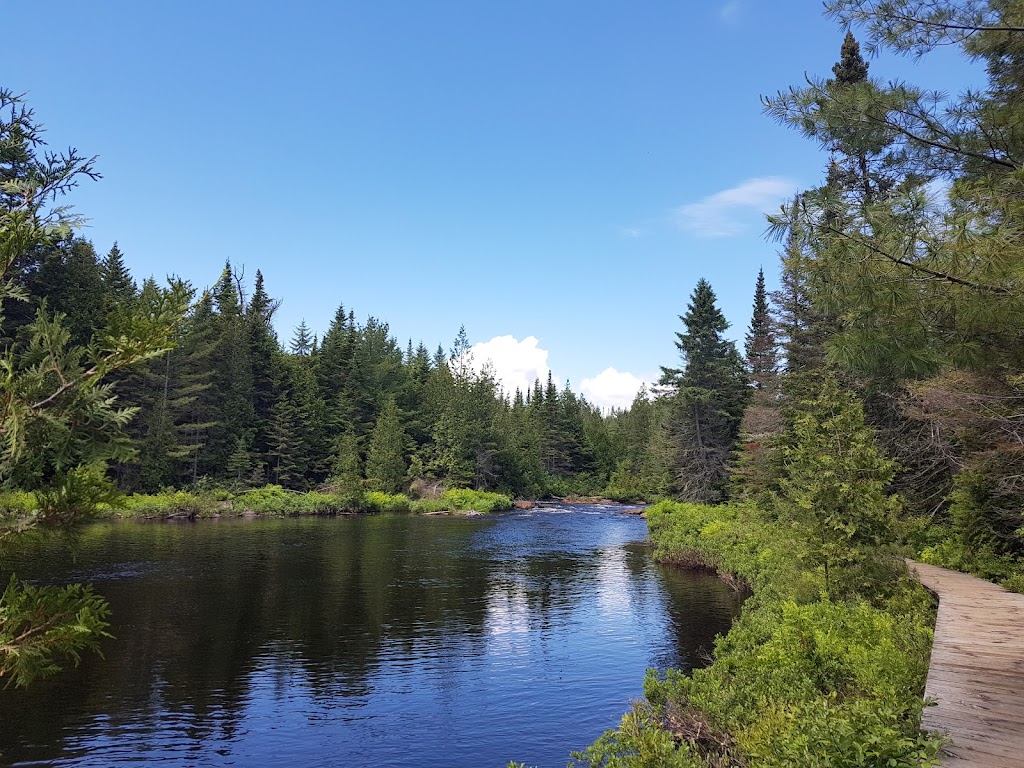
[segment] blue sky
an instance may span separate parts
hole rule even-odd
[[[449,347],[461,324],[479,347],[477,353],[526,378],[548,370],[606,406],[678,358],[672,343],[690,292],[700,276],[712,281],[736,338],[743,338],[758,266],[776,280],[777,247],[763,239],[764,217],[795,189],[819,183],[825,158],[811,143],[762,115],[759,96],[802,82],[805,74],[829,75],[843,37],[815,0],[669,2],[405,0],[147,3],[107,0],[88,3],[38,0],[5,5],[4,86],[27,93],[55,148],[71,145],[98,157],[104,180],[76,190],[70,201],[91,221],[85,232],[102,254],[116,239],[136,277],[175,273],[202,287],[214,282],[227,258],[251,279],[259,268],[281,305],[276,321],[283,340],[302,319],[322,334],[339,304],[386,321],[399,339]],[[871,75],[955,92],[982,82],[982,72],[946,51],[918,62],[884,57],[871,61]]]

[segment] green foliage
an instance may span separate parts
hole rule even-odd
[[[177,280],[118,311],[109,311],[102,271],[90,244],[68,238],[71,228],[81,221],[63,207],[44,208],[84,178],[97,178],[91,161],[70,150],[64,153],[43,152],[42,129],[19,97],[0,88],[0,333],[6,337],[0,360],[0,482],[9,487],[35,491],[35,510],[8,509],[1,520],[0,539],[33,526],[69,526],[91,517],[100,505],[115,503],[118,496],[105,476],[108,461],[129,459],[133,450],[124,428],[135,411],[118,403],[111,380],[134,366],[161,355],[173,345],[174,334],[192,295],[187,285]],[[82,650],[95,648],[106,627],[107,604],[86,587],[36,587],[17,583],[13,576],[0,601],[0,675],[21,685],[59,670],[59,660],[77,660]],[[20,321],[12,328],[6,311],[14,309]],[[65,312],[51,312],[48,297]]]
[[[367,511],[380,513],[385,512],[408,512],[419,502],[413,502],[403,494],[391,494],[379,491],[368,491],[363,495],[362,506]]]
[[[333,495],[316,492],[299,493],[288,491],[279,486],[269,485],[237,495],[232,504],[232,509],[235,514],[249,512],[261,515],[276,516],[319,515],[350,511],[344,499]]]
[[[422,499],[411,502],[412,512],[423,513],[445,511],[475,511],[483,513],[512,509],[513,501],[511,497],[502,494],[464,489],[451,489],[442,493],[439,499]]]
[[[109,510],[108,514],[130,517],[162,519],[172,517],[210,517],[222,510],[221,501],[211,494],[192,493],[185,491],[169,491],[157,494],[133,494],[125,497],[123,509]]]
[[[441,501],[449,505],[449,509],[456,510],[475,510],[481,512],[488,512],[513,509],[513,500],[508,496],[498,493],[479,491],[468,489],[450,489],[441,494]]]
[[[62,586],[37,586],[20,583],[12,576],[5,591],[0,597],[0,679],[7,678],[7,685],[25,686],[38,678],[49,676],[61,670],[61,665],[68,662],[78,664],[82,651],[97,651],[100,638],[109,636],[105,631],[108,626],[109,605],[88,586],[76,585]]]
[[[884,457],[877,447],[873,431],[865,425],[862,407],[852,394],[842,391],[834,379],[828,378],[815,399],[804,403],[793,424],[789,445],[782,450],[784,469],[775,503],[777,514],[807,538],[809,563],[823,568],[826,590],[830,592],[859,591],[869,588],[864,579],[887,581],[890,577],[884,561],[892,559],[885,547],[892,543],[894,518],[901,505],[899,499],[888,494],[887,489],[894,476],[895,464]]]
[[[397,405],[392,397],[385,402],[377,421],[371,434],[366,466],[367,480],[373,489],[387,493],[397,493],[405,483],[407,469],[405,455],[405,433],[401,423]]]
[[[575,758],[585,765],[630,767],[751,765],[797,767],[850,765],[935,766],[942,740],[918,732],[934,615],[928,593],[904,577],[896,581],[882,598],[877,591],[837,602],[822,597],[823,573],[800,566],[808,541],[787,524],[764,516],[753,507],[713,507],[664,501],[648,509],[648,520],[659,559],[691,567],[709,567],[740,578],[755,589],[733,629],[716,642],[714,664],[689,676],[671,670],[663,676],[651,672],[645,684],[646,700],[623,718],[622,724]]]
[[[82,465],[58,474],[46,485],[35,492],[38,517],[36,521],[45,524],[66,526],[85,521],[102,507],[117,507],[123,503],[123,497],[114,484],[105,474],[105,467],[101,465]]]
[[[708,282],[701,279],[692,293],[686,314],[682,318],[686,331],[677,335],[676,346],[680,352],[684,366],[680,369],[664,368],[660,386],[665,387],[668,406],[664,427],[667,434],[673,491],[686,500],[707,502],[722,500],[727,484],[731,457],[734,450],[744,409],[749,399],[749,390],[742,361],[733,343],[723,336],[729,325],[717,305],[715,294]]]

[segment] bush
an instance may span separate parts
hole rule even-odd
[[[646,700],[625,716],[619,729],[607,733],[576,759],[587,765],[638,768],[742,765],[804,767],[851,765],[932,766],[943,741],[918,731],[934,616],[931,599],[921,586],[904,577],[882,593],[859,595],[840,601],[826,598],[821,568],[807,567],[806,538],[790,526],[760,516],[754,508],[735,506],[718,507],[662,502],[648,509],[648,520],[658,559],[733,573],[755,589],[732,630],[716,641],[714,664],[689,676],[671,669],[664,675],[649,673],[645,686]]]
[[[469,489],[452,489],[443,492],[439,499],[422,499],[412,502],[411,510],[419,514],[444,511],[466,511],[473,510],[484,513],[495,511],[513,509],[513,499],[506,495]]]
[[[502,494],[466,489],[452,489],[442,493],[441,500],[449,505],[449,509],[456,510],[475,510],[481,512],[488,512],[513,509],[513,501],[511,497]]]
[[[177,516],[198,517],[208,517],[220,511],[219,502],[211,496],[190,493],[185,491],[166,491],[158,494],[135,494],[125,498],[123,509],[117,510],[116,514],[129,517],[154,518],[164,518]]]
[[[286,490],[276,485],[268,485],[261,488],[246,492],[236,497],[233,502],[234,513],[250,512],[262,515],[275,516],[321,515],[353,510],[351,504],[343,496],[314,492],[300,493]]]
[[[363,494],[362,507],[367,511],[380,513],[381,512],[406,512],[410,511],[411,505],[410,499],[403,494],[393,494],[377,491],[369,491]]]

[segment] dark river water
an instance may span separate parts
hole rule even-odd
[[[91,581],[112,605],[111,639],[103,643],[103,659],[89,655],[79,667],[23,690],[0,690],[0,763],[10,765],[111,766],[383,766],[504,767],[511,758],[544,768],[565,765],[570,751],[584,747],[617,721],[641,691],[645,669],[701,666],[716,634],[727,630],[740,605],[737,597],[713,576],[680,572],[654,564],[645,545],[646,522],[610,507],[577,506],[502,513],[477,518],[386,516],[330,519],[220,520],[188,524],[126,522],[90,526],[75,544],[54,540],[37,543],[2,564],[37,582]]]

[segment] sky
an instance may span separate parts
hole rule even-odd
[[[765,217],[799,189],[820,184],[826,157],[814,144],[763,115],[760,97],[831,72],[844,32],[822,15],[818,0],[707,0],[696,2],[581,0],[334,0],[181,2],[0,0],[5,28],[3,86],[26,94],[54,149],[72,146],[97,158],[102,181],[85,183],[67,199],[89,222],[83,233],[102,255],[116,240],[136,278],[177,274],[201,289],[215,282],[227,260],[251,282],[258,268],[280,306],[274,324],[285,343],[302,320],[322,336],[339,306],[386,321],[397,340],[448,348],[464,324],[478,363],[490,359],[509,392],[551,372],[601,407],[627,406],[641,383],[657,381],[659,367],[679,364],[674,335],[698,278],[709,280],[731,325],[729,336],[740,341],[750,317],[756,271],[763,266],[770,287],[777,283],[778,245],[764,238]],[[952,92],[983,83],[983,72],[948,50],[917,61],[885,55],[871,61],[870,75]]]

